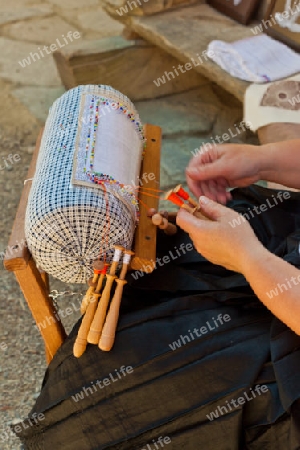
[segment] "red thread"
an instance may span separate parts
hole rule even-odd
[[[185,200],[188,200],[190,197],[188,193],[181,187],[177,190],[175,190],[175,193],[180,197]]]
[[[184,204],[183,200],[180,199],[175,193],[171,192],[166,199],[167,200],[171,201],[174,204],[180,207]]]

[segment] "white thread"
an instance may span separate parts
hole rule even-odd
[[[127,253],[124,253],[123,260],[123,264],[129,265],[129,264],[131,260],[131,254]]]
[[[116,247],[113,259],[113,262],[119,262],[121,257],[122,251],[121,249],[117,248]]]

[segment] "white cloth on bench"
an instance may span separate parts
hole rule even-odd
[[[256,83],[262,83],[269,82],[285,78],[300,72],[300,56],[284,44],[277,41],[266,35],[262,34],[231,43],[217,40],[212,41],[208,47],[208,56],[224,70],[234,77],[244,80]]]

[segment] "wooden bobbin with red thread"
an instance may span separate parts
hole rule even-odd
[[[115,249],[112,263],[108,274],[106,274],[106,284],[99,302],[98,307],[96,312],[88,334],[88,342],[94,344],[98,346],[106,316],[109,303],[111,290],[115,279],[117,278],[116,273],[122,253],[125,249],[121,246],[115,244],[114,249]]]
[[[191,206],[187,204],[175,193],[173,189],[169,191],[165,195],[164,199],[169,201],[178,206],[181,208],[183,208],[190,213],[196,217],[206,220],[208,220],[200,211],[200,207],[198,204],[197,207],[192,208]]]
[[[95,279],[97,284],[95,289],[94,285],[89,288],[88,292],[90,291],[88,298],[88,303],[86,307],[85,313],[82,320],[73,348],[73,353],[75,357],[79,358],[85,352],[88,341],[87,339],[91,324],[94,318],[95,314],[97,308],[104,277],[103,273],[105,265],[102,261],[97,261],[94,264],[94,275],[93,282]]]
[[[127,282],[125,278],[127,273],[128,268],[130,264],[131,257],[135,254],[130,250],[124,250],[123,263],[121,272],[119,276],[116,280],[116,289],[110,305],[109,312],[108,312],[99,343],[99,348],[104,351],[110,351],[114,344],[116,331],[119,317],[119,313],[122,297],[124,286]]]
[[[193,206],[195,207],[199,207],[199,203],[190,196],[188,192],[184,190],[181,184],[180,184],[174,188],[173,191],[176,195],[180,197],[181,199],[186,200]]]

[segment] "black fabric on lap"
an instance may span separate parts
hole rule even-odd
[[[171,443],[158,448],[170,449],[205,450],[300,450],[300,338],[279,321],[259,302],[243,276],[212,265],[193,250],[154,270],[151,275],[140,276],[136,281],[130,273],[123,298],[115,345],[110,353],[102,352],[95,346],[90,345],[80,359],[73,358],[72,349],[80,322],[75,327],[52,361],[46,373],[41,393],[31,413],[44,413],[45,419],[36,426],[23,431],[21,437],[26,449],[45,450],[97,450],[106,449],[129,450],[156,449],[154,444],[160,436],[171,438]],[[250,220],[259,239],[274,253],[300,268],[299,246],[300,238],[300,194],[292,193],[289,199]],[[273,198],[278,192],[254,186],[236,191],[230,206],[242,213]],[[175,254],[181,243],[190,243],[188,236],[181,232],[172,238],[159,234],[158,257]],[[266,385],[268,389],[265,393],[251,397],[256,385]],[[195,336],[194,329],[209,325],[211,329],[200,337]],[[244,404],[229,408],[230,402],[244,396],[249,395]],[[214,321],[220,315],[229,315],[231,319],[218,327]],[[119,368],[132,366],[133,372],[122,376]],[[101,388],[95,383],[106,378],[110,379],[111,383]],[[209,416],[219,410],[219,417]],[[178,344],[175,350],[171,349],[176,340]]]

